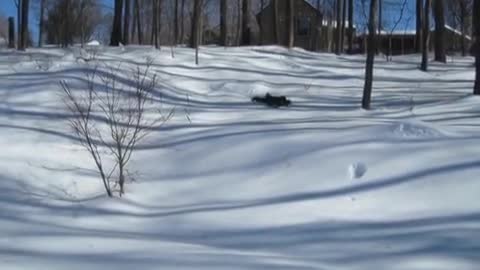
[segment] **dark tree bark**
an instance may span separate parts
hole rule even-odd
[[[220,36],[220,45],[223,46],[227,46],[228,41],[227,40],[227,26],[228,28],[227,21],[227,0],[220,0],[220,27],[221,31]]]
[[[162,15],[163,9],[162,11],[163,5],[163,0],[156,0],[157,2],[157,34],[156,32],[157,40],[158,40],[156,46],[157,44],[156,48],[159,49],[161,48],[161,40],[162,22]]]
[[[338,55],[342,54],[341,53],[341,44],[342,38],[341,38],[342,10],[342,4],[343,0],[336,0],[336,14],[335,41],[335,53]]]
[[[259,43],[261,45],[263,45],[264,41],[263,34],[262,35],[263,31],[263,27],[262,23],[259,23],[259,34],[260,32]],[[261,0],[260,2],[261,8],[260,6],[260,10],[263,10],[265,7],[265,0]]]
[[[251,31],[249,23],[250,13],[250,0],[243,0],[242,5],[242,31],[241,44],[244,45],[250,45],[251,41]]]
[[[139,0],[135,0],[135,8],[137,31],[138,38],[138,42],[140,45],[143,44],[143,32],[141,20],[140,13],[140,7]]]
[[[182,0],[181,4],[180,23],[180,43],[183,43],[184,41],[184,33],[185,27],[184,23],[185,7],[185,0]]]
[[[151,40],[151,44],[155,46],[155,48],[159,49],[158,36],[158,30],[159,22],[158,24],[159,5],[159,0],[151,0],[152,8],[152,20],[151,25],[152,23]]]
[[[17,11],[17,49],[21,47],[22,38],[21,40],[22,32],[22,0],[16,0],[15,5],[16,3]]]
[[[279,6],[278,1],[280,0],[272,0],[273,16],[272,16],[274,28],[274,39],[276,44],[280,44],[280,36],[279,17]]]
[[[8,43],[9,44],[8,47],[11,48],[15,48],[15,21],[14,17],[9,17],[8,20],[8,34],[9,38]]]
[[[423,19],[423,30],[422,39],[423,37],[422,44],[422,55],[421,70],[426,72],[428,69],[428,65],[429,43],[430,33],[429,29],[430,21],[430,16],[431,0],[425,0],[425,5]]]
[[[424,15],[423,8],[423,0],[416,0],[416,48],[416,52],[418,53],[422,51],[422,45],[423,37],[422,39],[423,29],[423,19]]]
[[[476,95],[480,95],[480,0],[474,0],[473,10],[473,14],[474,40],[474,44],[472,47],[472,52],[475,57],[476,61],[475,65],[476,69],[476,77],[474,87],[474,94]]]
[[[236,32],[235,43],[237,46],[241,45],[242,31],[242,6],[243,0],[238,0],[237,3],[238,4],[237,9],[237,27]]]
[[[129,31],[130,31],[130,27],[131,9],[131,1],[129,0],[125,0],[125,10],[124,17],[123,36],[123,43],[125,44],[129,44],[130,40]]]
[[[293,48],[294,46],[294,37],[295,39],[294,30],[294,5],[294,0],[288,0],[287,16],[288,26],[288,40],[287,44],[288,48]]]
[[[46,0],[41,0],[40,3],[40,13],[39,24],[38,41],[38,47],[42,47],[43,41],[44,20],[44,19],[45,1]]]
[[[21,19],[22,23],[21,24],[21,45],[19,48],[20,50],[24,50],[28,47],[29,37],[28,29],[29,9],[29,0],[22,0],[21,13],[22,11]]]
[[[461,48],[462,56],[466,56],[467,52],[466,43],[466,19],[467,13],[465,0],[459,0],[460,10],[460,15],[461,33],[462,37],[461,38]]]
[[[369,31],[368,36],[367,52],[367,56],[365,72],[365,82],[364,86],[362,104],[362,108],[367,110],[370,109],[371,101],[371,97],[373,81],[373,74],[376,46],[377,45],[376,38],[377,12],[378,4],[378,0],[371,0],[370,7],[368,26]]]
[[[353,52],[353,46],[354,28],[354,23],[353,25],[354,16],[353,18],[354,12],[354,4],[353,0],[349,0],[348,7],[348,20],[349,24],[348,37],[348,51],[351,55]]]
[[[383,0],[378,0],[378,35],[379,37],[377,39],[376,51],[377,55],[382,49],[383,45],[381,42],[382,42],[381,34],[382,36],[383,24]]]
[[[114,15],[112,29],[111,37],[110,42],[110,46],[119,46],[120,43],[122,39],[122,17],[123,1],[121,0],[115,0],[114,9]]]
[[[179,32],[179,4],[178,0],[175,0],[174,5],[174,43],[175,45],[178,44]]]
[[[343,0],[342,16],[341,33],[341,45],[340,49],[341,53],[344,53],[344,48],[345,40],[344,42],[345,37],[346,19],[347,4],[347,0]]]
[[[195,49],[198,48],[200,39],[200,28],[201,18],[202,10],[201,12],[202,6],[202,0],[194,0],[193,12],[193,16],[191,26],[191,32],[190,47]]]
[[[434,51],[435,55],[434,57],[435,61],[446,63],[446,56],[445,41],[446,43],[445,34],[445,24],[444,5],[443,0],[433,0],[433,7],[435,24],[434,47]]]

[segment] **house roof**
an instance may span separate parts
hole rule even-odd
[[[304,0],[301,1],[304,3],[308,6],[321,14],[322,14],[322,11],[318,9],[310,3],[308,1]],[[267,5],[256,14],[257,19],[267,8],[268,8],[272,5],[272,1],[269,1],[271,2]]]

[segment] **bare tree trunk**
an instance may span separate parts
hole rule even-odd
[[[38,42],[38,47],[42,47],[43,41],[44,19],[45,1],[46,0],[40,0],[40,12],[39,25]]]
[[[421,70],[426,72],[428,69],[428,63],[429,45],[430,29],[429,31],[430,20],[430,16],[431,0],[425,0],[425,4],[423,20],[423,31],[422,38],[423,36],[422,45],[422,55]]]
[[[130,27],[131,9],[131,1],[129,0],[125,0],[125,12],[124,17],[123,36],[123,43],[125,44],[129,44],[130,40],[129,31],[130,31]]]
[[[474,38],[475,42],[472,48],[473,55],[475,56],[476,62],[475,66],[476,68],[476,77],[474,87],[474,94],[476,95],[480,95],[480,0],[474,0],[473,9],[473,16]]]
[[[156,35],[157,41],[156,45],[157,49],[161,49],[161,40],[162,22],[162,8],[163,0],[157,0],[157,13],[158,11],[157,20],[157,31]]]
[[[342,16],[341,33],[341,45],[340,49],[341,53],[344,53],[345,36],[346,18],[347,4],[347,0],[343,0]]]
[[[243,0],[242,3],[242,35],[241,40],[242,38],[241,44],[244,45],[250,45],[251,41],[251,36],[249,23],[250,13],[250,0]]]
[[[435,25],[435,37],[434,48],[435,58],[434,56],[435,61],[446,63],[446,58],[445,41],[446,43],[445,34],[445,24],[444,5],[443,0],[433,0],[433,6]]]
[[[158,0],[152,0],[152,20],[151,24],[152,24],[151,40],[151,44],[154,45],[157,50],[159,46],[158,41]]]
[[[191,34],[190,47],[196,49],[198,48],[200,39],[199,35],[200,31],[200,22],[202,14],[202,1],[200,0],[194,0],[193,13],[193,15],[191,27]]]
[[[263,32],[264,28],[263,26],[263,22],[260,22],[259,25],[259,34],[260,32],[259,39],[259,44],[262,45],[263,45],[264,41]],[[261,4],[260,10],[263,10],[265,7],[265,0],[261,0],[260,4]]]
[[[22,17],[21,30],[21,45],[19,49],[21,50],[25,50],[28,46],[29,38],[28,24],[29,14],[29,0],[22,0],[22,5],[21,7],[22,11],[21,19]]]
[[[8,20],[8,38],[9,36],[8,43],[8,48],[15,48],[15,21],[14,17],[9,17]]]
[[[373,81],[373,74],[376,46],[376,34],[377,14],[377,10],[378,0],[371,0],[369,17],[368,26],[369,31],[368,35],[367,54],[366,66],[365,71],[366,72],[362,103],[362,108],[367,110],[370,109],[371,101],[371,97]]]
[[[418,53],[422,51],[422,45],[423,37],[422,39],[423,25],[423,19],[424,15],[423,8],[423,0],[416,0],[416,42],[415,40],[416,46],[416,52]]]
[[[341,23],[342,17],[342,4],[343,0],[336,0],[336,18],[335,37],[335,53],[338,55],[342,54],[341,53],[341,40],[342,42],[341,33],[341,27],[342,21]]]
[[[242,6],[243,0],[238,0],[237,2],[238,6],[237,7],[237,25],[236,40],[235,42],[238,47],[241,43],[242,25]]]
[[[294,46],[294,4],[294,0],[288,0],[287,16],[288,26],[288,44],[287,42],[288,48],[293,48]]]
[[[227,46],[227,26],[228,28],[227,21],[227,0],[220,0],[220,45],[223,46]]]
[[[462,56],[464,56],[465,57],[467,53],[466,42],[466,19],[467,13],[465,0],[459,0],[460,10],[460,14],[461,34],[461,48]]]
[[[179,18],[178,14],[179,10],[179,4],[178,0],[175,0],[174,5],[174,39],[174,43],[175,45],[178,44],[179,32]]]
[[[183,43],[184,41],[184,33],[185,27],[184,23],[185,7],[185,0],[182,0],[181,5],[180,22],[180,43]]]
[[[378,33],[376,53],[380,53],[383,48],[383,43],[382,45],[383,39],[382,35],[383,25],[383,0],[378,0]]]
[[[121,22],[122,24],[122,18],[123,0],[115,0],[114,11],[113,25],[112,30],[110,42],[110,46],[119,46],[120,43],[122,38],[122,27]]]
[[[138,42],[140,45],[143,44],[143,35],[141,19],[140,14],[140,7],[139,0],[135,0],[135,9],[136,17],[137,23],[136,21],[137,27]]]
[[[349,0],[348,9],[348,20],[349,24],[348,37],[348,50],[349,54],[353,54],[353,44],[354,30],[354,26],[353,22],[354,18],[353,19],[354,11],[354,4],[353,0]]]
[[[272,0],[273,10],[273,14],[272,19],[273,17],[274,33],[274,38],[275,42],[277,45],[280,44],[280,35],[279,16],[279,5],[278,1],[280,0]]]
[[[16,3],[17,11],[17,49],[21,48],[21,44],[22,40],[21,35],[22,37],[22,0],[16,0],[15,5]]]

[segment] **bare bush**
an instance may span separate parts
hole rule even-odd
[[[167,115],[163,115],[161,111],[152,109],[147,106],[152,100],[152,93],[156,85],[156,76],[149,73],[151,62],[143,69],[138,66],[131,73],[133,80],[124,84],[120,75],[120,66],[101,69],[97,66],[86,73],[87,84],[86,88],[74,90],[65,80],[61,82],[65,107],[73,114],[69,121],[74,134],[92,157],[100,176],[108,196],[113,197],[114,187],[119,187],[118,191],[120,196],[124,195],[126,179],[133,179],[129,173],[128,166],[136,147],[151,131],[160,126],[171,118],[173,114],[173,109]]]

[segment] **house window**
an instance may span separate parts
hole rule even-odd
[[[310,34],[310,25],[311,25],[310,21],[310,17],[298,17],[296,21],[296,34],[300,36],[306,36]]]

